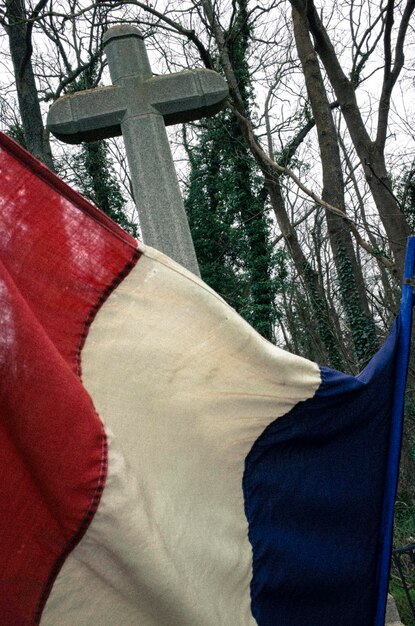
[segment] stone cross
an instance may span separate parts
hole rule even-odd
[[[110,28],[104,35],[104,45],[113,85],[84,91],[64,96],[54,103],[49,112],[47,126],[57,138],[68,143],[77,143],[123,135],[131,177],[134,196],[139,215],[141,230],[144,242],[162,251],[198,275],[199,270],[167,136],[165,126],[193,120],[212,115],[221,109],[228,95],[227,84],[218,73],[205,69],[193,70],[158,76],[152,74],[143,38],[137,29],[127,24]]]

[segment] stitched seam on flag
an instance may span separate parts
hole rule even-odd
[[[244,501],[244,511],[248,526],[247,533],[249,543],[251,547],[252,559],[252,565],[250,587],[250,603],[252,615],[258,624],[263,624],[260,613],[257,609],[257,583],[255,579],[255,574],[258,570],[261,559],[257,546],[253,536],[253,524],[254,514],[252,500],[250,495],[255,489],[255,485],[250,474],[248,466],[252,463],[254,464],[256,459],[261,456],[261,446],[262,440],[267,430],[271,429],[275,422],[286,419],[291,420],[295,419],[296,414],[299,409],[314,399],[321,388],[327,381],[324,376],[321,366],[318,366],[320,377],[320,383],[316,388],[312,396],[304,400],[298,402],[285,414],[274,418],[263,430],[254,442],[245,458],[242,480],[242,489]]]
[[[78,529],[74,534],[59,557],[57,558],[44,587],[38,602],[33,618],[33,624],[36,625],[40,623],[40,619],[47,600],[55,580],[67,557],[80,541],[86,532],[98,508],[105,485],[106,481],[108,465],[108,444],[104,426],[102,423],[101,438],[101,453],[100,468],[96,486],[85,513]],[[133,252],[132,256],[122,269],[111,282],[102,292],[100,296],[90,310],[83,324],[83,332],[81,333],[76,356],[76,372],[79,378],[81,378],[81,353],[90,327],[97,313],[103,304],[114,290],[131,271],[141,256],[140,250],[136,248]],[[96,418],[101,421],[99,416],[95,410]]]
[[[69,554],[76,546],[80,541],[86,532],[98,508],[105,485],[108,466],[108,448],[107,437],[102,424],[101,445],[101,455],[99,477],[93,494],[86,512],[78,529],[71,539],[62,553],[55,562],[48,579],[44,587],[36,608],[34,615],[33,624],[39,624],[41,616],[52,587],[58,574],[64,562]],[[96,413],[97,418],[99,419],[98,413]]]
[[[134,267],[142,254],[138,249],[135,249],[131,260],[125,265],[123,269],[116,277],[103,291],[95,304],[91,309],[84,323],[84,329],[80,336],[75,360],[76,374],[82,380],[81,354],[91,325],[101,307],[115,289],[124,279]]]

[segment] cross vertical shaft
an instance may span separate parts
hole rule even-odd
[[[134,199],[138,209],[142,236],[144,242],[160,250],[196,274],[200,274],[190,230],[162,115],[154,110],[145,113],[139,108],[135,111],[133,106],[132,112],[128,111],[121,124],[121,129],[131,176]],[[152,74],[143,38],[137,33],[124,35],[125,27],[110,29],[104,37],[104,47],[113,84],[128,84],[130,77],[144,79],[149,78]]]

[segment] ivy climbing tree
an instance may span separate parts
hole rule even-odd
[[[123,194],[114,169],[114,164],[111,158],[105,140],[82,144],[79,150],[72,158],[75,182],[81,193],[121,226],[135,237],[138,233],[137,224],[131,220],[126,210],[126,200]]]
[[[190,166],[190,177],[185,203],[202,277],[205,281],[228,301],[231,305],[267,339],[273,340],[277,313],[276,304],[276,295],[280,289],[284,274],[285,254],[280,251],[273,251],[271,240],[272,225],[267,206],[267,195],[253,157],[240,133],[238,122],[230,109],[226,109],[218,115],[201,123],[199,127],[197,144],[191,149],[187,144]],[[231,30],[227,35],[229,48],[242,97],[247,111],[254,105],[247,58],[251,29],[244,2],[237,2],[238,13]]]

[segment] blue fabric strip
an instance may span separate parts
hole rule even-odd
[[[291,412],[272,423],[255,443],[246,460],[243,482],[246,515],[249,523],[249,537],[253,551],[253,577],[251,585],[252,613],[260,626],[373,626],[377,603],[377,580],[381,535],[381,517],[384,501],[385,480],[395,379],[395,368],[400,322],[398,317],[384,345],[359,376],[354,377],[321,367],[322,384],[313,398],[297,405]]]
[[[389,445],[389,452],[387,464],[383,513],[380,534],[381,551],[377,575],[378,587],[377,607],[374,626],[384,626],[386,603],[389,582],[390,561],[392,545],[394,506],[399,475],[399,464],[402,435],[404,403],[404,398],[410,353],[413,303],[413,281],[415,270],[415,237],[408,237],[408,242],[406,254],[400,312],[401,324],[401,331],[399,336],[398,351],[395,374],[395,387],[392,411]]]

